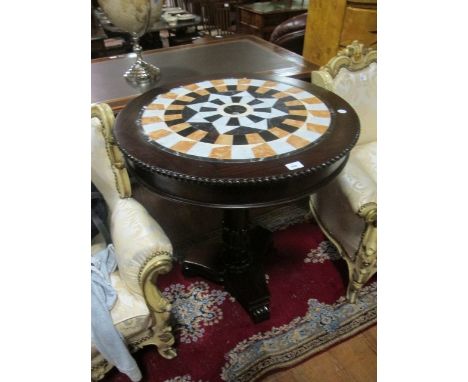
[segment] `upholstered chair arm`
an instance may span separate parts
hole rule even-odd
[[[147,263],[156,258],[161,259],[171,264],[172,259],[172,246],[167,236],[159,224],[153,219],[142,205],[132,198],[125,198],[118,201],[110,216],[110,228],[116,255],[120,276],[130,290],[143,296],[142,283],[142,274]],[[170,266],[163,269],[166,271],[170,271]]]

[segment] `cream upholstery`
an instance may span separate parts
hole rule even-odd
[[[113,241],[118,268],[111,275],[111,282],[118,295],[117,300],[111,311],[113,322],[124,337],[132,350],[151,344],[156,345],[160,354],[167,359],[177,355],[172,347],[174,340],[169,322],[170,303],[161,295],[155,284],[158,275],[168,272],[172,266],[172,245],[160,226],[137,201],[131,198],[130,182],[124,164],[123,157],[113,141],[112,130],[114,119],[112,111],[107,104],[92,105],[91,134],[92,158],[92,181],[102,194],[108,207],[108,214],[111,237]],[[92,380],[100,380],[112,366],[107,363],[94,346],[92,346]],[[93,239],[91,250],[93,254],[105,247],[101,235]]]
[[[310,197],[310,210],[323,231],[336,246],[342,257],[347,261],[349,272],[349,283],[346,297],[354,304],[358,292],[371,276],[376,272],[377,250],[377,181],[376,177],[377,165],[376,89],[377,77],[376,51],[364,49],[361,43],[353,42],[320,70],[312,73],[312,82],[336,93],[350,103],[359,115],[361,126],[361,135],[355,148],[351,151],[347,165],[337,178]]]

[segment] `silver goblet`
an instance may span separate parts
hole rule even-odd
[[[136,62],[125,72],[124,76],[129,83],[136,85],[143,85],[154,82],[159,79],[160,73],[160,69],[142,59],[142,49],[139,43],[140,37],[150,30],[154,23],[160,19],[163,0],[97,0],[100,6],[114,25],[126,32],[130,33],[133,41],[133,51],[136,55]]]

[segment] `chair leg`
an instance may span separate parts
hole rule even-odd
[[[347,298],[350,303],[355,303],[359,292],[368,280],[376,273],[377,267],[376,265],[377,261],[377,213],[375,204],[371,204],[364,206],[359,212],[360,216],[364,218],[366,223],[366,227],[358,250],[354,262],[348,261],[350,279],[347,291]]]
[[[361,252],[361,249],[358,254],[354,264],[351,267],[348,263],[349,269],[350,278],[347,290],[346,296],[349,302],[353,304],[356,303],[357,296],[359,292],[366,283],[376,272],[376,265],[377,253],[374,251],[367,251],[366,252],[364,248]]]

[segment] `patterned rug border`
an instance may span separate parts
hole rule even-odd
[[[279,354],[267,358],[261,361],[262,364],[275,362],[273,367],[267,367],[257,372],[254,377],[250,375],[253,368],[249,369],[249,372],[242,375],[236,382],[253,382],[258,381],[266,376],[280,371],[281,370],[286,370],[295,366],[344,341],[377,324],[377,317],[376,319],[377,308],[375,307],[364,315],[349,323],[346,327],[354,326],[349,331],[334,339],[329,341],[322,345],[314,348],[314,343],[318,341],[317,339],[313,339],[304,343],[295,349],[286,353]],[[294,356],[295,353],[301,352],[301,349],[303,352],[301,355],[297,356],[291,361],[278,361],[276,364],[276,357],[287,357]],[[370,320],[361,325],[357,324],[356,322],[363,318]]]

